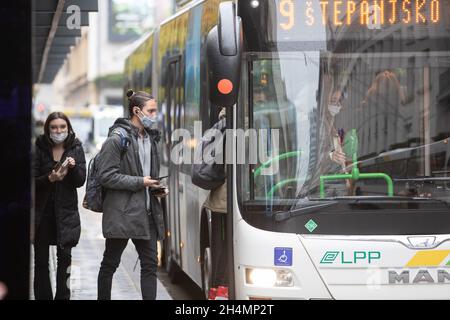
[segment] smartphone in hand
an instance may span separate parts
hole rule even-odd
[[[59,161],[54,167],[54,171],[56,171],[56,172],[60,170],[60,169],[64,169],[63,170],[68,167],[69,161],[67,157],[64,162]]]
[[[158,181],[159,181],[159,185],[156,187],[151,188],[151,191],[153,194],[158,193],[164,193],[167,186],[161,183],[161,180],[168,177],[168,174],[167,176],[162,176],[154,179]]]
[[[158,197],[161,196],[165,196],[168,192],[168,188],[165,186],[161,185],[160,187],[152,188],[151,191],[152,194]]]

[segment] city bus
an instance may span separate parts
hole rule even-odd
[[[163,246],[163,260],[171,276],[184,271],[207,295],[210,288],[211,264],[211,213],[203,205],[208,193],[191,182],[192,155],[202,136],[216,121],[219,107],[225,107],[227,127],[226,148],[227,199],[227,247],[219,250],[228,250],[228,286],[230,299],[449,299],[450,294],[450,3],[446,0],[247,0],[227,1],[205,0],[190,2],[158,27],[126,61],[124,87],[149,91],[157,98],[162,117],[160,126],[163,133],[160,152],[163,175],[169,174],[170,195],[163,201],[167,234]],[[173,161],[173,152],[181,143],[183,161]],[[178,128],[189,134],[179,140]]]

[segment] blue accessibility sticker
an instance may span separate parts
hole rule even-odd
[[[292,248],[287,248],[277,247],[275,248],[274,249],[274,265],[279,266],[292,266],[292,262],[293,252]]]

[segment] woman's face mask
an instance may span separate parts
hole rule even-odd
[[[51,140],[56,144],[60,144],[64,142],[68,136],[68,125],[65,120],[61,119],[58,118],[51,121],[49,125],[49,131],[50,131],[49,135]]]
[[[59,144],[64,142],[68,136],[68,132],[66,130],[65,132],[55,133],[56,132],[51,132],[50,135],[51,140],[56,144]]]
[[[330,103],[328,106],[328,109],[330,113],[333,117],[337,115],[340,111],[340,110],[342,107],[342,105],[334,103]]]
[[[342,94],[340,90],[335,90],[332,95],[329,101],[328,105],[328,109],[330,113],[333,117],[337,115],[340,111],[342,107],[341,101],[340,101]]]

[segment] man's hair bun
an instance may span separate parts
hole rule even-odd
[[[126,94],[128,98],[128,109],[130,117],[134,114],[133,110],[136,106],[137,107],[142,110],[142,109],[145,105],[147,101],[151,100],[155,100],[153,96],[143,91],[139,91],[135,92],[131,89],[129,89]]]

